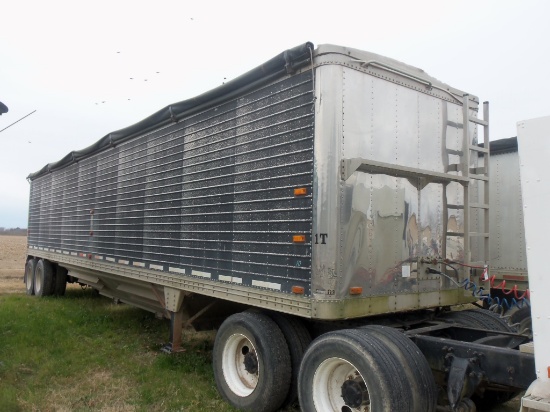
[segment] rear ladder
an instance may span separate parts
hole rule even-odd
[[[489,256],[489,155],[490,151],[489,134],[489,102],[483,102],[483,119],[479,119],[470,115],[469,96],[464,94],[463,101],[463,124],[467,126],[463,128],[464,155],[463,164],[464,175],[471,179],[464,192],[464,226],[469,235],[464,237],[465,263],[475,266],[484,266],[488,264]],[[483,127],[483,146],[475,144],[470,133],[470,122]],[[471,231],[472,216],[474,211],[478,211],[478,216],[483,223],[477,225],[477,231]],[[483,248],[478,248],[475,254],[477,261],[470,261],[472,254],[471,248],[474,243]],[[473,238],[482,238],[481,242],[472,242]],[[478,190],[477,181],[483,186],[482,190]],[[472,162],[472,156],[478,157],[477,161]],[[471,202],[474,198],[478,202]]]
[[[464,258],[464,264],[481,267],[487,265],[489,252],[489,119],[488,102],[483,102],[483,119],[479,119],[470,115],[471,108],[468,94],[463,96],[462,124],[448,120],[446,127],[462,128],[463,134],[463,144],[461,150],[447,148],[447,136],[444,132],[444,149],[446,153],[445,164],[447,172],[462,172],[463,177],[468,178],[467,183],[462,183],[464,192],[463,205],[448,203],[447,195],[444,191],[443,198],[445,234],[443,249],[443,254],[447,257],[447,237],[463,237]],[[449,210],[463,210],[463,226],[464,232],[449,231],[448,224]],[[482,126],[484,130],[483,145],[478,145],[474,137],[476,133],[470,134],[470,123]],[[462,157],[462,162],[458,164],[452,164],[449,159],[451,155]],[[473,218],[479,219],[475,232],[470,229]],[[472,245],[477,246],[475,253],[472,253]],[[480,244],[478,238],[482,238],[482,248]],[[481,183],[483,190],[478,190]],[[471,261],[474,254],[475,259]]]

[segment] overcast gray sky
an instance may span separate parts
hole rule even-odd
[[[0,227],[27,227],[29,185],[25,177],[50,162],[57,161],[70,151],[88,146],[109,132],[128,126],[171,103],[187,99],[217,86],[264,62],[284,50],[308,41],[318,44],[329,43],[357,48],[385,55],[421,68],[438,79],[490,102],[491,140],[516,136],[516,121],[550,114],[550,106],[546,100],[550,93],[550,83],[547,78],[550,72],[550,1],[537,0],[508,1],[432,0],[402,1],[276,1],[130,1],[126,0],[62,1],[0,1],[0,100],[9,107],[9,113],[0,116],[0,130],[36,109],[34,114],[0,133]]]

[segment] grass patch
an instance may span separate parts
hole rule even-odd
[[[91,291],[72,289],[63,298],[37,298],[24,295],[0,295],[0,411],[83,411],[90,410],[113,411],[234,411],[217,394],[211,366],[213,333],[185,333],[183,345],[187,350],[183,353],[167,355],[158,351],[168,337],[168,322],[155,319],[151,313],[124,305],[115,305],[108,299],[93,296]]]

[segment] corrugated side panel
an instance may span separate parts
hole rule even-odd
[[[126,265],[287,292],[295,285],[303,286],[308,295],[311,275],[311,253],[313,142],[313,98],[311,73],[304,73],[283,80],[144,136],[138,137],[71,166],[34,180],[31,185],[29,221],[29,246],[58,253],[82,256]],[[306,243],[293,244],[293,234],[306,234]],[[294,196],[295,187],[307,187],[307,196]]]

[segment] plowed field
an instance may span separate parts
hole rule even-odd
[[[0,236],[0,294],[25,293],[25,287],[23,281],[26,254],[27,236]]]

